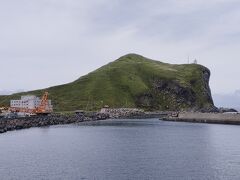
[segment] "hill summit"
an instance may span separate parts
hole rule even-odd
[[[54,108],[57,111],[81,109],[86,110],[94,110],[99,109],[105,105],[116,108],[123,107],[132,107],[142,108],[148,110],[211,110],[215,108],[213,102],[209,85],[210,71],[206,67],[196,64],[187,64],[179,65],[169,64],[158,61],[152,60],[136,54],[128,54],[86,75],[81,77],[75,81],[68,84],[52,87],[46,89],[14,94],[10,96],[0,96],[0,104],[8,104],[10,99],[19,97],[24,94],[32,94],[40,96],[44,91],[48,91],[53,102]]]

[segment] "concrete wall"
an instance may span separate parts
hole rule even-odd
[[[186,119],[192,120],[190,119],[205,120],[220,120],[227,121],[225,120],[236,121],[240,121],[240,114],[232,114],[228,113],[224,114],[220,113],[191,113],[187,112],[189,113],[179,113],[178,119],[179,118],[180,119],[184,119],[188,120]]]

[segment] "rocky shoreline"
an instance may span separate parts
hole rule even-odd
[[[109,116],[109,118],[114,119],[141,119],[154,118],[158,118],[162,116],[162,115],[166,115],[170,113],[162,112],[163,111],[154,112],[147,112],[141,109],[133,108],[102,108],[100,112]]]
[[[60,125],[77,123],[90,121],[94,121],[110,119],[139,119],[158,118],[162,116],[165,116],[167,114],[164,112],[145,112],[141,110],[137,109],[125,108],[121,108],[119,109],[112,109],[105,112],[99,112],[101,113],[93,112],[83,112],[69,115],[55,114],[47,116],[41,116],[10,118],[12,119],[6,118],[1,118],[0,121],[0,133],[4,133],[8,131],[10,131],[30,128],[33,127],[41,127],[55,125]]]
[[[0,133],[4,133],[8,131],[18,130],[23,129],[25,129],[33,127],[41,127],[54,125],[79,123],[80,122],[89,121],[104,120],[109,118],[109,116],[105,114],[97,113],[93,113],[95,114],[85,115],[56,115],[58,114],[48,116],[44,116],[26,117],[21,118],[3,119],[5,118],[0,119]]]

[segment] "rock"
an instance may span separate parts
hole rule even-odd
[[[105,114],[111,118],[117,119],[118,118],[131,118],[135,116],[140,116],[144,115],[144,111],[140,109],[134,108],[104,108],[101,110],[102,114]]]
[[[234,113],[238,112],[238,111],[232,108],[225,108],[221,107],[220,109],[219,107],[219,112],[221,113],[232,112]]]
[[[93,113],[89,115],[80,116],[74,115],[62,115],[56,114],[49,116],[41,116],[27,117],[21,118],[5,119],[1,119],[0,122],[0,133],[5,133],[3,132],[9,131],[23,129],[34,127],[40,127],[53,125],[66,124],[76,123],[84,121],[100,120],[104,120],[109,118],[109,115],[107,114],[97,113]]]

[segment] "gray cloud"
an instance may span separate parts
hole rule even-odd
[[[4,89],[35,89],[69,82],[127,53],[134,52],[155,59],[171,63],[186,63],[188,55],[192,60],[197,58],[199,62],[212,70],[211,86],[214,93],[232,92],[239,87],[238,77],[240,73],[238,69],[240,65],[239,57],[240,41],[240,2],[236,0],[209,0],[206,4],[206,0],[188,0],[184,1],[170,0],[163,1],[155,0],[143,1],[111,0],[91,0],[87,1],[79,0],[10,0],[6,1],[0,0],[0,52],[1,76],[0,83]]]

